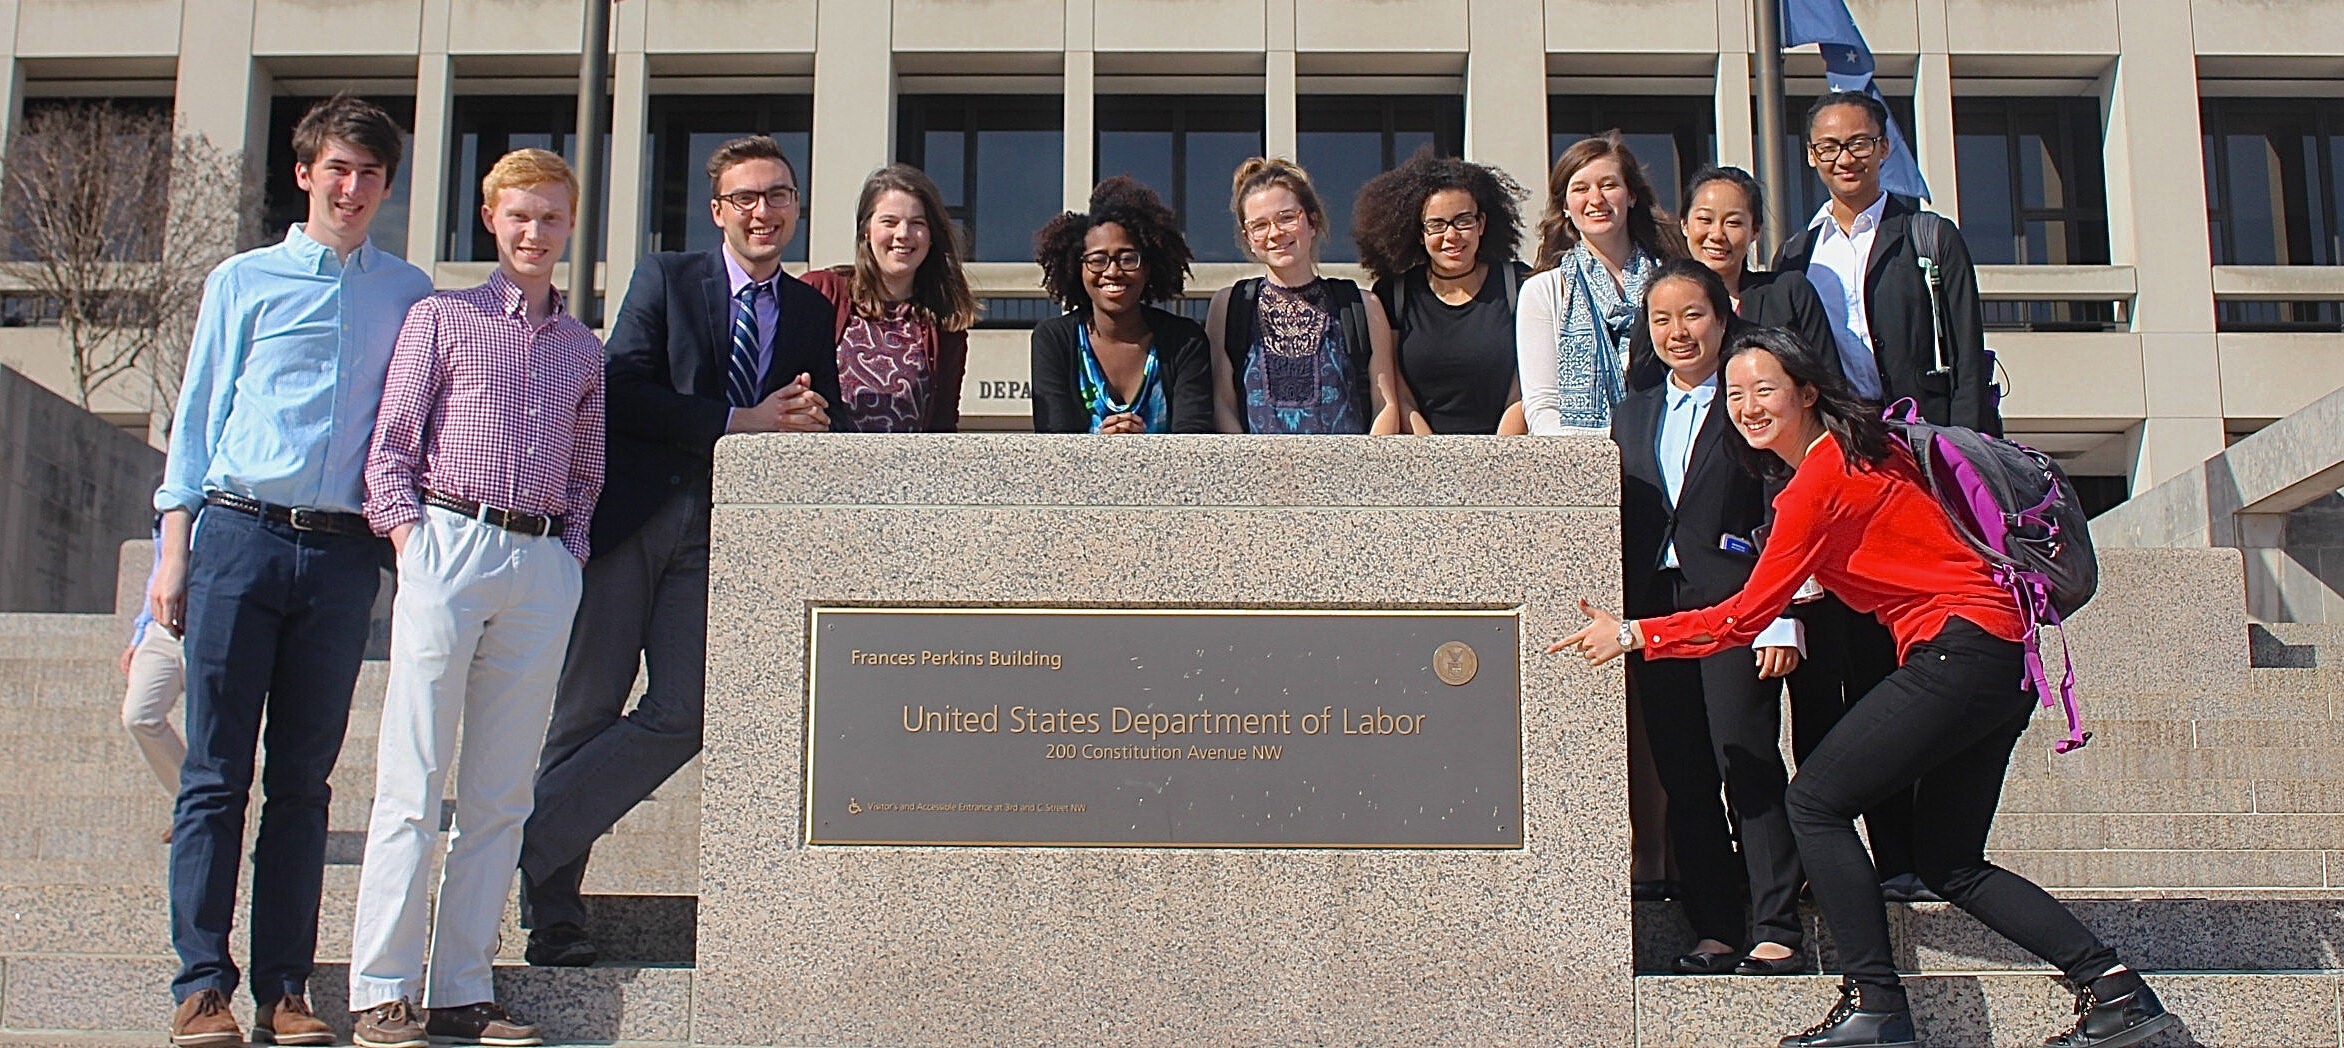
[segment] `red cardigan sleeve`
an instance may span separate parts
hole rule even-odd
[[[1762,630],[1781,615],[1804,580],[1830,558],[1831,550],[1840,543],[1846,523],[1831,474],[1843,472],[1836,442],[1827,441],[1810,451],[1809,459],[1824,470],[1802,470],[1774,501],[1775,517],[1771,533],[1747,582],[1739,592],[1717,605],[1635,622],[1647,658],[1695,658],[1750,645]]]

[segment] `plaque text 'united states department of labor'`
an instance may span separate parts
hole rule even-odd
[[[819,845],[1000,845],[1509,848],[1522,846],[1519,621],[1513,612],[1225,611],[815,608],[809,677],[807,841]]]

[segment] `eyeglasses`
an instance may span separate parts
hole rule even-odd
[[[1114,253],[1094,252],[1083,255],[1080,260],[1086,271],[1095,274],[1102,274],[1112,269],[1135,273],[1141,268],[1143,261],[1141,254],[1135,250],[1125,249]]]
[[[1827,163],[1834,161],[1844,152],[1851,157],[1859,160],[1871,157],[1886,144],[1879,136],[1859,135],[1843,141],[1823,139],[1810,142],[1807,147],[1817,160]]]
[[[1242,229],[1248,240],[1261,240],[1271,235],[1273,226],[1277,232],[1290,233],[1298,230],[1304,217],[1304,212],[1298,209],[1287,209],[1267,218],[1257,219],[1243,223]]]
[[[1436,217],[1422,220],[1421,225],[1425,236],[1440,236],[1452,229],[1461,232],[1472,232],[1481,226],[1483,217],[1478,211],[1460,214],[1447,218]]]
[[[741,213],[751,212],[760,201],[776,209],[785,209],[795,206],[799,199],[799,191],[795,186],[782,185],[769,188],[761,192],[749,190],[717,195],[715,199],[723,201]]]

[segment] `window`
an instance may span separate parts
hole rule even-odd
[[[1643,166],[1662,207],[1674,213],[1684,180],[1715,157],[1714,102],[1709,96],[1555,96],[1549,99],[1550,163],[1574,142],[1616,128]],[[1537,211],[1544,209],[1544,185],[1531,187]]]
[[[1183,232],[1197,261],[1221,262],[1244,261],[1227,204],[1232,175],[1244,160],[1262,154],[1264,105],[1260,96],[1102,96],[1096,100],[1097,177],[1127,174],[1155,189],[1181,218]]]
[[[2256,99],[2208,98],[2202,102],[2204,164],[2208,196],[2209,235],[2215,265],[2344,265],[2344,221],[2337,213],[2344,200],[2344,99]]]
[[[974,261],[1031,261],[1034,233],[1062,208],[1062,100],[1055,96],[909,95],[900,100],[898,154],[905,161],[921,168],[938,184],[952,217],[959,223]]]
[[[453,137],[449,159],[451,175],[444,229],[448,247],[442,258],[449,261],[495,262],[495,241],[480,221],[480,184],[496,161],[509,151],[524,148],[547,149],[575,163],[576,96],[531,95],[527,96],[469,96],[456,99],[453,108]],[[608,132],[605,128],[604,185],[608,186]]]
[[[1962,232],[1976,264],[2107,264],[2110,259],[2099,105],[2090,98],[1996,98],[1956,98],[1953,111]]]
[[[1298,100],[1298,160],[1309,170],[1327,208],[1332,229],[1321,250],[1326,261],[1357,262],[1358,255],[1352,236],[1352,212],[1359,190],[1369,179],[1402,163],[1420,149],[1431,148],[1437,155],[1454,156],[1462,153],[1462,100],[1452,97],[1301,96]]]
[[[279,241],[291,224],[306,220],[309,199],[294,181],[291,137],[296,123],[324,96],[276,97],[271,104],[270,129],[268,133],[264,197],[264,227],[258,231],[264,243]],[[409,257],[407,249],[411,177],[414,148],[412,131],[414,107],[413,96],[368,96],[364,98],[383,110],[401,129],[402,163],[370,226],[368,235],[377,248],[401,257]]]
[[[652,98],[649,114],[652,157],[651,212],[648,219],[650,251],[709,251],[721,244],[721,232],[709,215],[712,190],[705,173],[706,160],[723,143],[734,138],[762,134],[774,138],[791,164],[803,189],[811,166],[810,147],[811,101],[806,96],[750,97],[689,95]],[[802,215],[783,257],[786,262],[807,261],[806,224]]]

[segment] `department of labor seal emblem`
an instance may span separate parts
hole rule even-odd
[[[1473,679],[1478,669],[1478,657],[1474,647],[1462,641],[1452,641],[1443,644],[1437,648],[1433,656],[1433,670],[1440,680],[1451,686],[1462,686]]]

